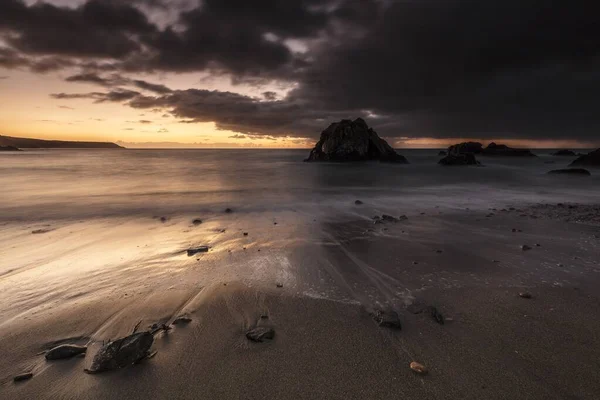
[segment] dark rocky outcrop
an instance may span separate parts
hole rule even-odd
[[[471,154],[481,154],[483,149],[482,144],[478,142],[465,142],[450,146],[447,151],[448,155]]]
[[[88,373],[97,373],[122,368],[139,362],[148,356],[149,352],[154,340],[152,333],[148,332],[140,332],[108,343],[101,348],[95,355],[89,368],[84,371]]]
[[[554,156],[576,156],[576,153],[570,150],[564,149],[560,150],[559,150],[554,153],[551,154]]]
[[[505,145],[499,144],[492,142],[486,148],[482,150],[482,155],[491,156],[506,156],[537,157],[530,150],[526,149],[517,149],[509,147]]]
[[[8,145],[10,146],[0,146],[0,151],[23,151],[18,148],[13,146]]]
[[[106,142],[87,142],[71,141],[49,140],[13,137],[0,135],[0,146],[11,146],[17,148],[75,148],[98,149],[121,149],[122,147],[114,143]]]
[[[87,347],[83,346],[73,345],[68,344],[64,344],[53,348],[46,353],[44,357],[48,360],[57,360],[71,358],[80,354],[87,352]]]
[[[581,166],[596,167],[600,167],[600,149],[591,152],[586,155],[581,156],[571,163],[570,166]]]
[[[438,162],[440,165],[451,166],[481,165],[480,164],[472,153],[465,153],[463,154],[450,154],[443,158]]]
[[[373,129],[369,127],[363,119],[359,118],[353,121],[349,120],[343,120],[337,123],[332,123],[327,129],[322,132],[320,139],[305,161],[327,161],[338,162],[361,161],[377,160],[384,162],[400,163],[404,164],[408,163],[405,157],[397,153],[385,140],[381,139]]]
[[[472,154],[476,154],[488,156],[520,156],[533,157],[535,156],[529,149],[515,149],[502,144],[490,143],[487,147],[483,148],[482,144],[478,142],[465,142],[448,147],[448,155]]]
[[[570,175],[589,176],[592,174],[588,170],[580,168],[569,168],[565,169],[561,169],[549,171],[548,174],[555,174]]]

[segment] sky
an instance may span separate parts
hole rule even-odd
[[[342,119],[361,117],[382,136],[397,147],[442,147],[463,140],[495,141],[522,147],[599,147],[600,139],[600,29],[591,0],[267,0],[0,0],[0,135],[71,140],[95,140],[119,142],[129,147],[310,147],[329,124]]]

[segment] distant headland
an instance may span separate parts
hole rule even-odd
[[[123,147],[111,142],[93,142],[71,141],[49,140],[26,138],[20,138],[0,135],[0,147],[9,147],[19,149],[27,148],[44,149],[58,148],[65,149],[122,149]]]

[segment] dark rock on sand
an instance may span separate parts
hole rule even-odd
[[[52,229],[37,229],[39,230],[35,230],[30,233],[34,234],[43,234],[48,233],[52,231]]]
[[[29,372],[27,373],[23,373],[16,376],[13,379],[14,382],[19,382],[31,379],[33,376],[33,374]]]
[[[378,160],[384,162],[400,163],[404,164],[408,163],[405,157],[396,153],[395,151],[385,140],[381,139],[373,129],[369,127],[363,119],[359,118],[353,121],[349,120],[343,120],[337,123],[333,123],[325,130],[321,134],[319,142],[315,145],[306,161],[310,162],[315,161],[327,161],[338,162],[361,161]]]
[[[355,203],[355,205],[360,205],[365,204],[360,200],[356,200]]]
[[[73,345],[68,344],[64,344],[56,347],[48,351],[45,355],[46,360],[57,360],[71,358],[77,355],[85,353],[87,351],[87,347],[83,346]]]
[[[16,147],[12,146],[0,146],[0,151],[22,151],[22,150]]]
[[[410,368],[415,372],[421,375],[426,375],[428,372],[427,368],[423,365],[415,361],[414,361],[410,363]]]
[[[200,219],[194,219],[192,222],[193,225],[198,225],[202,224],[203,221]]]
[[[401,322],[398,315],[395,311],[387,310],[389,311],[378,310],[377,309],[373,315],[373,319],[377,322],[379,326],[388,328],[397,329],[401,329]]]
[[[532,297],[531,293],[530,293],[526,291],[524,292],[520,292],[519,295],[521,298],[529,299],[533,298]]]
[[[591,152],[586,155],[581,156],[571,163],[569,166],[581,166],[600,167],[600,149]]]
[[[522,245],[521,248],[523,251],[527,251],[532,249],[533,248],[527,245]]]
[[[437,308],[432,306],[429,309],[430,314],[435,321],[439,324],[444,325],[445,321],[445,319],[443,315],[437,310]]]
[[[591,172],[587,170],[582,168],[568,168],[566,169],[561,169],[549,171],[548,174],[572,175],[583,176],[591,176]]]
[[[149,351],[153,343],[154,339],[153,335],[149,332],[139,332],[106,344],[97,352],[92,361],[91,366],[84,372],[91,373],[99,373],[105,371],[113,370],[129,366],[139,362],[149,355]]]
[[[199,253],[204,253],[209,251],[209,247],[207,246],[200,246],[200,247],[189,249],[187,250],[187,254],[188,256],[192,256]]]
[[[274,338],[275,332],[272,328],[262,327],[255,327],[247,332],[246,335],[247,339],[256,342],[262,342],[265,340],[271,340]]]
[[[438,162],[440,165],[451,166],[459,166],[476,165],[480,165],[480,162],[478,162],[473,154],[469,153],[463,154],[450,154],[443,158]]]
[[[234,211],[230,208],[226,208],[224,212],[227,213],[231,213]]]
[[[172,322],[173,325],[186,324],[187,324],[192,321],[192,319],[188,317],[182,316],[178,317]]]
[[[554,156],[576,156],[576,153],[570,150],[564,149],[560,150],[559,150],[554,153],[551,154]]]

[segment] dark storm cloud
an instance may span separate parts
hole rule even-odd
[[[0,68],[27,67],[41,72],[80,64],[84,70],[70,81],[94,83],[109,88],[108,93],[58,94],[102,101],[122,101],[134,107],[167,109],[186,122],[215,122],[219,128],[250,134],[279,135],[317,135],[332,119],[364,116],[383,136],[410,137],[498,137],[598,139],[600,117],[594,106],[600,102],[600,30],[592,0],[557,1],[527,0],[413,0],[400,1],[384,0],[268,0],[255,3],[241,0],[204,0],[199,6],[182,8],[183,1],[143,0],[125,3],[114,0],[90,0],[78,8],[63,8],[41,3],[28,7],[20,0],[0,1],[0,37],[7,45],[0,48]],[[140,71],[168,72],[203,71],[231,76],[233,82],[270,82],[275,79],[297,84],[285,99],[266,91],[261,100],[233,93],[192,90],[173,91],[165,86],[129,78],[126,83],[101,75],[107,73],[123,76]],[[149,7],[154,10],[182,10],[176,22],[156,27],[141,10]],[[157,96],[145,96],[136,91],[152,92]]]

